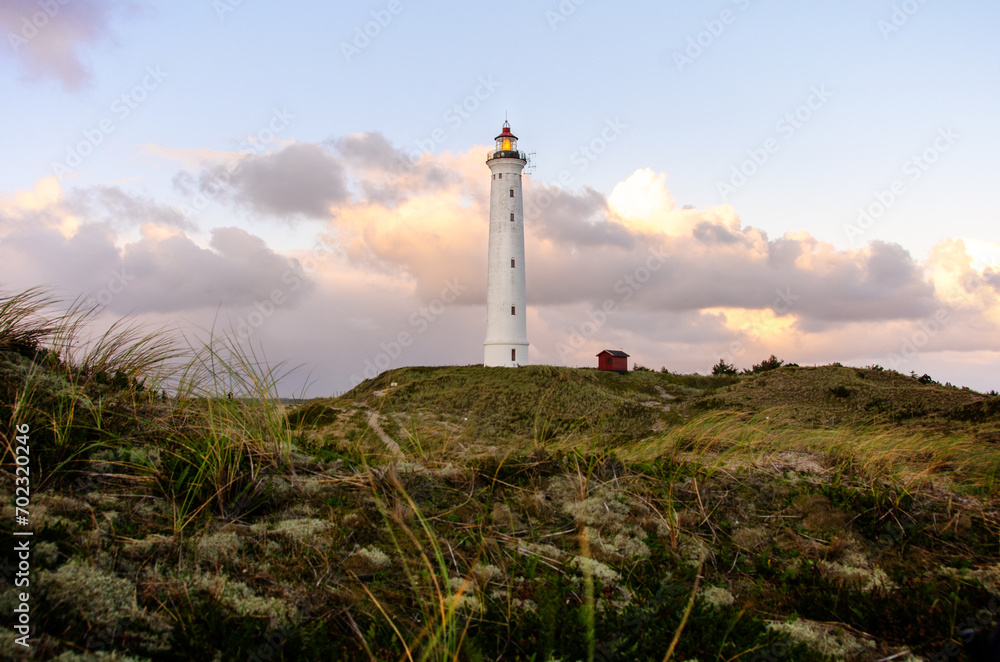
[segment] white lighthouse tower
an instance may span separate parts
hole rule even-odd
[[[517,149],[517,137],[511,133],[509,125],[505,120],[501,134],[496,137],[496,147],[489,154],[486,162],[492,172],[487,293],[487,331],[484,346],[484,365],[488,367],[514,367],[529,365],[528,342],[526,332],[526,291],[522,188],[522,171],[527,163],[526,155]]]

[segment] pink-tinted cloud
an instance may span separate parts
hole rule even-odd
[[[269,356],[315,365],[320,393],[347,387],[350,376],[404,364],[474,363],[481,360],[486,271],[489,175],[480,149],[410,160],[378,134],[365,134],[314,145],[295,143],[263,155],[234,155],[226,167],[225,192],[214,199],[229,204],[232,219],[199,244],[180,203],[166,204],[115,186],[63,191],[52,181],[41,182],[32,190],[0,197],[0,260],[26,284],[51,283],[79,291],[107,290],[116,268],[132,277],[108,308],[112,312],[144,311],[160,317],[174,315],[209,326],[216,315],[269,348]],[[533,362],[590,366],[600,348],[625,348],[641,364],[702,373],[721,357],[745,368],[773,353],[798,363],[873,362],[908,371],[939,355],[1000,356],[1000,265],[982,262],[961,239],[944,240],[921,261],[900,245],[878,242],[846,251],[809,234],[791,231],[776,238],[743,223],[734,207],[676,208],[664,175],[640,169],[607,196],[590,188],[572,190],[525,180],[529,334]],[[267,244],[267,221],[280,233],[291,216],[321,220],[314,245],[282,253]],[[175,177],[181,195],[196,194],[221,176],[216,159]],[[253,217],[258,233],[238,228],[241,215]]]
[[[46,2],[35,0],[5,0],[0,5],[0,29],[9,43],[9,49],[5,48],[0,51],[16,59],[26,80],[34,81],[51,78],[58,80],[67,90],[76,91],[86,85],[92,74],[87,63],[86,50],[111,37],[111,24],[115,16],[130,14],[136,11],[136,6],[126,0],[50,0]]]
[[[4,264],[3,289],[48,284],[74,296],[92,297],[101,307],[120,315],[137,312],[184,313],[200,309],[250,305],[259,300],[267,300],[275,289],[281,286],[283,304],[291,307],[314,286],[296,259],[275,253],[262,239],[236,227],[213,228],[208,246],[201,246],[183,232],[191,225],[176,209],[145,198],[130,195],[118,188],[96,187],[53,198],[42,209],[18,208],[15,201],[0,205],[0,263]],[[141,232],[136,240],[128,238],[137,226]],[[37,195],[19,199],[30,203]]]

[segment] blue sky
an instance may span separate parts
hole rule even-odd
[[[867,313],[818,322],[793,312],[750,323],[775,342],[753,341],[754,354],[772,350],[801,362],[882,360],[940,307],[957,310],[948,329],[899,370],[928,370],[985,389],[1000,354],[989,333],[1000,320],[990,287],[974,292],[976,314],[940,279],[971,268],[988,282],[1000,267],[994,157],[1000,149],[999,6],[986,2],[852,1],[830,4],[743,0],[702,3],[516,2],[426,6],[407,2],[271,3],[255,0],[187,3],[13,0],[1,8],[0,103],[7,130],[0,134],[0,199],[6,195],[7,247],[21,246],[9,232],[25,232],[26,208],[45,207],[50,228],[61,227],[69,261],[76,260],[66,216],[80,227],[111,228],[105,238],[126,262],[159,222],[142,212],[132,224],[108,221],[121,204],[78,202],[110,188],[158,213],[178,212],[177,229],[192,247],[222,255],[211,243],[213,229],[237,228],[282,259],[297,260],[321,237],[335,253],[300,312],[334,304],[320,293],[344,289],[348,273],[378,287],[359,298],[401,308],[396,318],[366,311],[353,321],[360,335],[340,334],[363,358],[381,355],[379,333],[390,335],[445,277],[417,266],[436,246],[415,243],[409,256],[372,242],[378,228],[443,242],[442,256],[486,253],[483,245],[450,246],[456,236],[409,234],[403,206],[368,209],[371,171],[340,143],[352,136],[379,136],[399,154],[427,152],[425,163],[453,173],[468,215],[454,224],[485,223],[476,207],[474,162],[508,116],[525,150],[535,152],[538,192],[554,186],[569,193],[540,225],[560,230],[536,235],[538,261],[569,250],[598,222],[631,234],[616,245],[658,245],[681,231],[656,234],[624,213],[626,198],[669,196],[675,212],[688,204],[701,214],[691,227],[718,218],[746,244],[773,245],[786,234],[818,256],[833,255],[871,270],[872,241],[901,247],[900,276],[931,289],[860,287],[844,291],[874,299],[926,295],[934,302],[878,317]],[[725,280],[742,276],[695,270],[705,281],[688,302],[659,308],[676,316],[666,339],[655,301],[673,300],[666,281],[643,309],[629,310],[571,354],[554,349],[599,294],[539,291],[535,325],[539,359],[582,364],[599,342],[637,347],[647,363],[694,371],[747,335],[739,316],[765,310],[770,291],[744,304]],[[326,215],[273,205],[252,183],[201,208],[178,181],[210,172],[213,163],[257,160],[272,182],[304,172],[296,158],[322,159],[340,149],[330,173],[348,172],[349,205],[331,191],[302,190],[330,207]],[[465,343],[451,362],[456,334],[479,335],[481,304],[473,298],[449,313],[457,318],[392,363],[464,363],[476,360],[478,337]],[[317,343],[297,343],[278,329],[287,307],[256,335],[283,358],[304,362],[327,351]],[[82,140],[93,148],[74,171],[59,178],[45,204],[17,199],[38,187]],[[67,291],[106,280],[105,276],[51,272],[36,266],[30,274]],[[199,319],[212,305],[147,306],[157,319]],[[253,293],[220,294],[215,309],[253,303],[267,287]],[[145,311],[143,302],[124,295],[107,312]],[[718,321],[700,345],[680,331]],[[319,389],[340,390],[351,375],[323,375]],[[403,199],[431,203],[436,191],[405,188]],[[0,272],[0,287],[25,285],[30,275]],[[52,14],[34,36],[26,25],[47,7]],[[890,340],[842,347],[846,339],[880,335]],[[959,239],[972,266],[941,244]],[[733,256],[706,249],[702,259],[739,263]],[[868,227],[858,227],[859,208],[878,212]],[[796,324],[780,333],[772,328],[776,318]],[[820,271],[815,261],[799,260],[799,268]],[[19,258],[36,263],[46,258],[28,253]],[[656,223],[673,223],[664,208]],[[739,353],[737,364],[761,359]]]

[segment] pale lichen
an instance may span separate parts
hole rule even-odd
[[[619,501],[616,494],[612,494],[594,496],[580,501],[573,500],[563,504],[562,510],[575,518],[578,523],[596,527],[620,527],[624,518],[630,513],[628,505]]]
[[[454,611],[482,611],[482,605],[478,597],[475,583],[468,578],[462,577],[454,576],[449,578],[448,585],[448,594],[446,597]]]
[[[611,490],[604,490],[586,499],[566,501],[562,506],[563,512],[572,516],[589,540],[593,553],[599,558],[621,563],[646,558],[651,552],[645,543],[646,531],[640,525],[629,523],[628,519],[633,509],[624,499],[621,493]],[[633,507],[644,516],[648,516],[648,508],[640,503]]]
[[[848,657],[870,652],[877,647],[874,641],[855,636],[843,629],[833,625],[801,619],[784,622],[768,622],[768,628],[786,634],[794,641],[806,644],[817,652],[838,659],[844,659]]]
[[[513,598],[511,602],[512,608],[518,611],[537,614],[538,610],[538,606],[534,601],[527,599]]]
[[[45,591],[46,602],[54,608],[58,607],[75,613],[94,628],[105,628],[120,622],[137,620],[143,616],[143,610],[139,608],[135,596],[135,584],[82,560],[72,559],[54,572],[44,571],[39,572],[39,582]]]
[[[557,561],[570,555],[566,552],[561,550],[550,544],[524,542],[519,545],[517,550],[520,554],[532,556],[538,556],[544,559],[552,561]]]
[[[276,523],[270,528],[270,532],[287,538],[296,543],[300,544],[313,541],[315,537],[331,528],[330,521],[313,518],[298,518],[282,520]]]
[[[202,561],[213,564],[232,561],[241,546],[241,539],[235,532],[218,532],[211,535],[202,537],[199,541],[196,548],[197,558]]]
[[[480,562],[473,569],[474,575],[482,582],[494,581],[504,576],[504,572],[498,567]]]
[[[696,567],[711,559],[713,555],[712,549],[704,542],[697,537],[681,534],[679,546],[682,553],[686,558],[686,562],[689,566]]]
[[[357,550],[354,555],[365,562],[371,569],[376,570],[387,568],[391,565],[391,558],[384,552],[374,545]]]
[[[617,557],[624,561],[630,561],[647,558],[651,553],[645,542],[646,535],[644,530],[637,526],[630,525],[625,527],[611,538],[610,543],[605,538],[604,547],[605,554]]]
[[[714,608],[719,609],[730,606],[735,603],[735,598],[731,592],[727,589],[722,587],[707,587],[700,592],[700,597],[704,603]]]
[[[619,573],[605,564],[594,559],[581,556],[574,556],[568,565],[572,569],[576,570],[608,584],[617,584],[621,578]]]
[[[505,504],[501,503],[495,503],[492,513],[492,518],[495,523],[500,526],[513,531],[518,531],[525,528],[524,524],[516,514],[512,512],[510,508]]]
[[[580,574],[569,579],[577,585],[583,587],[587,578],[599,583],[602,589],[596,602],[598,612],[608,608],[618,612],[630,605],[634,597],[634,593],[622,582],[620,574],[608,565],[594,559],[583,556],[574,556],[566,566]]]
[[[220,603],[236,615],[247,617],[265,617],[270,619],[273,626],[286,626],[295,610],[280,599],[261,596],[245,583],[230,580],[223,576],[199,572],[183,583],[191,590],[199,590],[210,594]]]
[[[114,651],[107,652],[101,651],[96,653],[71,651],[66,651],[56,657],[52,658],[54,662],[146,662],[149,658],[140,658],[134,657]]]
[[[942,566],[936,569],[935,574],[967,583],[981,586],[994,594],[1000,594],[1000,563],[976,568],[955,568]]]
[[[834,562],[821,562],[817,565],[823,569],[824,573],[844,584],[868,592],[876,589],[887,590],[895,586],[883,569],[876,567],[870,568],[860,567]]]

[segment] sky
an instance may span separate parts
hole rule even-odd
[[[101,324],[125,317],[191,337],[226,332],[294,371],[281,384],[283,395],[320,396],[339,393],[388,368],[410,365],[468,365],[483,361],[490,172],[484,158],[506,118],[532,161],[524,192],[530,362],[592,367],[601,349],[622,349],[643,366],[706,374],[719,359],[745,369],[773,354],[800,365],[878,365],[984,391],[1000,388],[1000,244],[996,154],[1000,153],[1000,5],[988,1],[878,0],[808,3],[789,0],[637,1],[576,0],[491,3],[340,2],[239,0],[3,0],[0,17],[0,290],[16,292],[39,284],[96,306]]]

